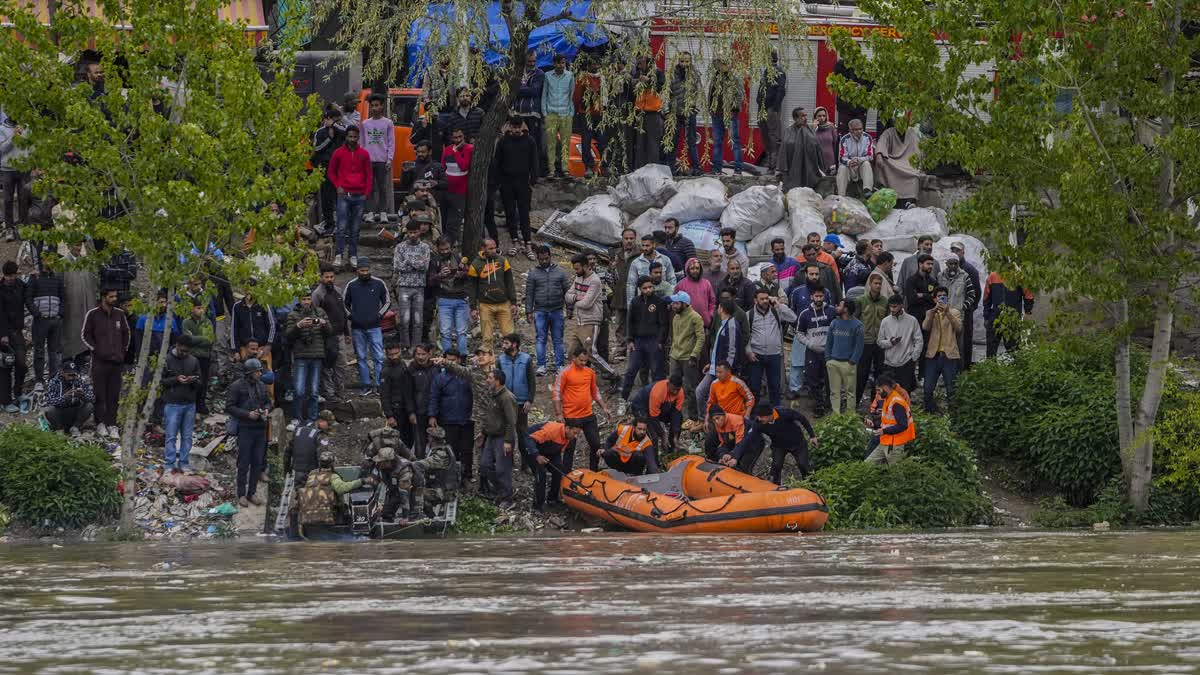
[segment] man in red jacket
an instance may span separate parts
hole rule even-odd
[[[337,190],[336,212],[337,216],[336,243],[334,266],[341,268],[343,250],[348,249],[350,268],[357,268],[357,251],[360,228],[366,197],[372,191],[372,169],[370,157],[367,151],[359,145],[360,129],[352,125],[346,131],[344,144],[335,150],[330,160],[328,171],[329,180]]]

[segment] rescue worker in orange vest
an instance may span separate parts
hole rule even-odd
[[[662,448],[665,453],[673,453],[681,430],[684,402],[682,374],[676,373],[669,378],[646,385],[634,395],[630,402],[632,412],[635,417],[650,419],[649,432],[657,448]]]
[[[709,460],[728,466],[735,466],[737,462],[736,456],[741,455],[741,446],[746,435],[746,424],[743,416],[725,412],[719,405],[714,405],[709,408],[708,415],[710,422],[710,429],[705,441],[705,454]]]
[[[524,445],[529,453],[528,464],[534,468],[535,475],[534,498],[534,511],[543,512],[546,503],[560,504],[559,492],[561,476],[571,470],[564,461],[568,456],[573,457],[576,439],[582,430],[578,427],[566,425],[560,422],[549,421],[531,426]],[[550,482],[550,493],[547,500],[546,488],[548,479]],[[549,470],[549,465],[556,469],[552,474]]]
[[[869,463],[895,463],[904,457],[904,446],[916,438],[915,425],[912,415],[910,402],[906,392],[900,387],[890,375],[884,374],[879,377],[876,384],[880,395],[884,400],[878,426],[874,429],[873,436],[868,448],[869,454],[864,460]],[[868,426],[875,426],[872,420],[868,419]]]
[[[628,475],[636,476],[646,473],[658,473],[659,470],[653,441],[648,436],[648,420],[640,417],[631,424],[620,425],[607,437],[606,448],[597,453],[609,468],[618,470]]]

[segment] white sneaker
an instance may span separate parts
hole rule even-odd
[[[619,400],[617,408],[617,416],[622,418],[625,414],[626,408],[626,402],[623,400]]]
[[[96,436],[102,439],[107,436],[107,427],[102,423],[96,425],[95,432]]]
[[[338,268],[342,266],[342,256],[339,254],[334,257],[333,264],[334,268]]]
[[[358,265],[357,256],[350,256],[349,261],[351,268],[356,270]]]
[[[292,419],[286,427],[287,431],[291,432],[295,432],[300,425],[299,419]]]

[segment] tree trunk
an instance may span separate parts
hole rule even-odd
[[[508,61],[509,74],[507,87],[502,87],[492,107],[484,116],[472,159],[468,181],[468,198],[462,233],[462,254],[469,258],[475,256],[479,250],[483,236],[483,216],[488,190],[488,176],[499,135],[511,109],[521,83],[528,43],[529,28],[518,24],[513,12],[513,2],[501,3],[502,18],[506,21],[510,38]],[[526,23],[537,21],[541,14],[541,1],[529,0],[524,9]]]
[[[173,294],[168,293],[164,332],[158,360],[150,381],[146,399],[140,411],[136,407],[143,377],[148,366],[151,340],[148,334],[143,334],[131,385],[125,395],[127,401],[122,410],[124,419],[121,436],[122,460],[124,472],[124,501],[121,519],[121,528],[127,533],[135,532],[134,505],[136,495],[137,465],[137,440],[141,437],[153,411],[158,386],[160,382],[172,330],[172,323],[169,319],[172,315],[174,300]]]
[[[1149,489],[1152,478],[1154,441],[1153,430],[1162,396],[1169,363],[1171,341],[1173,330],[1173,313],[1168,290],[1159,289],[1162,294],[1156,310],[1149,367],[1138,408],[1129,485],[1129,499],[1136,512],[1144,512],[1148,506]]]
[[[1123,472],[1127,485],[1131,484],[1133,456],[1134,423],[1132,411],[1129,318],[1129,308],[1128,301],[1124,299],[1115,303],[1116,328],[1119,336],[1116,343],[1115,354],[1115,403],[1117,416],[1120,453]]]

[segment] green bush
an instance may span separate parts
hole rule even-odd
[[[1072,507],[1060,495],[1042,501],[1032,515],[1033,522],[1038,525],[1051,528],[1065,528],[1090,527],[1096,523],[1106,522],[1115,527],[1130,524],[1133,519],[1133,511],[1128,502],[1120,480],[1112,480],[1099,492],[1094,503],[1085,508]]]
[[[0,430],[0,497],[16,519],[32,526],[78,527],[106,520],[118,515],[121,503],[117,490],[118,474],[105,450],[97,446],[76,444],[60,434],[42,431],[27,425],[13,425]]]
[[[973,448],[984,456],[1008,456],[1012,450],[1011,438],[1020,418],[1028,414],[1037,404],[1025,391],[1019,381],[1020,373],[1016,366],[997,359],[990,359],[973,365],[958,378],[955,398],[950,410],[953,429]]]
[[[907,445],[905,449],[909,456],[919,457],[926,461],[939,464],[957,478],[967,484],[975,485],[979,483],[979,474],[975,454],[965,441],[951,430],[950,424],[946,417],[915,413],[917,436],[915,440]]]
[[[818,471],[799,484],[826,498],[830,515],[827,528],[834,529],[960,527],[987,521],[990,513],[990,503],[980,492],[978,483],[968,484],[937,463],[912,457],[891,465],[874,465],[863,462],[848,462]]]
[[[818,441],[817,445],[809,448],[810,464],[814,471],[846,462],[860,461],[865,457],[869,436],[861,417],[852,413],[837,415],[829,415],[815,422],[813,426]]]

